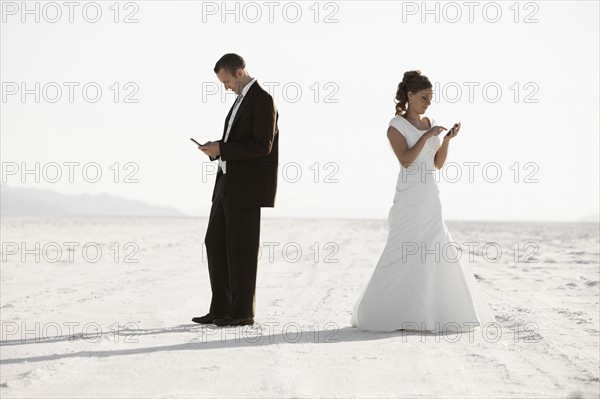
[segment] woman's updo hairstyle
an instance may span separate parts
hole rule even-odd
[[[395,107],[396,109],[396,116],[405,114],[407,110],[408,94],[409,91],[413,93],[426,89],[432,88],[432,85],[429,79],[418,70],[404,72],[403,81],[399,83],[395,99],[397,102]]]

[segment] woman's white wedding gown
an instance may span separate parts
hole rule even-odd
[[[351,322],[353,326],[363,330],[387,332],[401,329],[412,330],[424,330],[432,332],[467,330],[494,322],[494,317],[480,291],[477,282],[467,266],[468,254],[460,254],[458,243],[454,243],[443,219],[438,187],[434,177],[434,155],[441,143],[440,137],[434,136],[429,139],[416,159],[408,168],[401,167],[397,182],[393,204],[388,215],[389,231],[387,242],[370,280],[354,306]],[[419,130],[400,115],[391,119],[390,124],[404,135],[410,149],[427,130]],[[431,127],[436,124],[431,119]]]

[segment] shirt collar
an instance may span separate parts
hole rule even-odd
[[[242,90],[241,95],[244,96],[245,96],[248,91],[253,83],[256,81],[256,78],[253,78]]]

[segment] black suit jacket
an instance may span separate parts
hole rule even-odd
[[[225,121],[223,133],[220,143],[220,160],[226,161],[226,174],[225,187],[228,203],[235,207],[274,207],[277,187],[278,161],[278,144],[279,132],[277,123],[278,119],[278,112],[271,95],[255,81],[243,98],[236,113],[227,141],[224,141],[229,121],[233,110],[233,105],[230,110]],[[212,199],[213,203],[217,195],[214,188]],[[219,157],[209,157],[214,161]]]

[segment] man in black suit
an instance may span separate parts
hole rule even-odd
[[[212,198],[212,205],[205,240],[212,297],[209,313],[201,317],[194,317],[192,321],[203,324],[214,324],[220,326],[254,325],[255,305],[255,296],[260,230],[261,207],[274,207],[277,184],[278,154],[278,112],[271,95],[261,87],[255,79],[248,75],[243,58],[236,54],[225,54],[215,65],[214,71],[226,89],[234,91],[238,96],[225,121],[223,136],[221,140],[204,144],[199,147],[211,159],[220,161]]]

